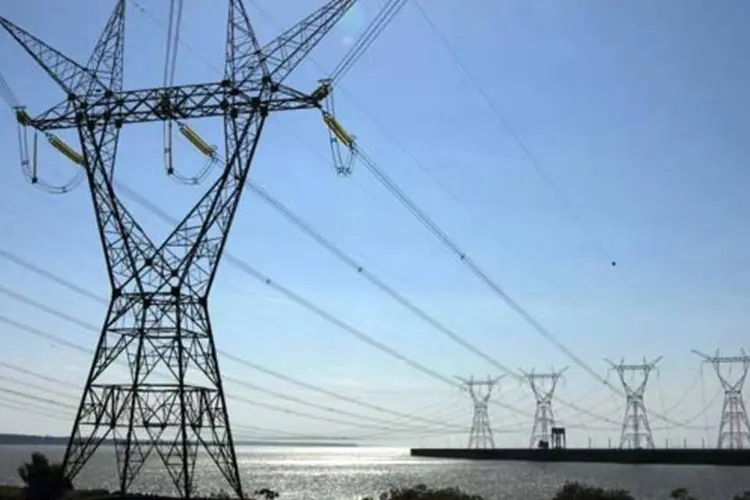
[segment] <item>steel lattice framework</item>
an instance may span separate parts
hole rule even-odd
[[[208,298],[266,118],[273,111],[318,108],[330,89],[325,85],[308,95],[282,83],[357,0],[331,0],[265,46],[259,45],[242,0],[229,0],[225,69],[221,82],[134,90],[122,90],[125,0],[118,1],[86,65],[81,65],[1,16],[0,24],[67,94],[64,100],[36,117],[25,119],[25,124],[42,131],[76,129],[80,140],[82,160],[91,194],[112,290],[111,301],[64,457],[65,474],[73,480],[103,441],[114,438],[121,492],[127,492],[148,457],[158,454],[181,496],[194,496],[194,472],[198,450],[205,449],[234,492],[243,495],[208,309]],[[119,136],[123,125],[145,122],[223,117],[226,161],[218,178],[161,244],[152,241],[124,205],[114,190],[114,174]],[[116,370],[115,362],[124,362],[130,369],[126,372]],[[157,369],[167,371],[166,379],[157,379]]]
[[[649,362],[645,358],[641,364],[625,364],[623,359],[618,363],[606,360],[611,366],[611,370],[616,371],[625,390],[626,400],[625,414],[623,419],[620,443],[620,448],[640,449],[644,447],[652,449],[655,447],[644,400],[645,391],[651,373],[656,370],[656,366],[663,357],[659,357]],[[639,374],[643,377],[637,384],[628,381],[625,376],[629,373],[633,375]]]
[[[717,442],[717,448],[741,449],[750,447],[750,421],[742,393],[743,388],[750,366],[750,356],[742,349],[739,356],[722,356],[718,349],[714,356],[709,356],[693,349],[693,353],[703,358],[703,362],[713,366],[724,391],[724,398],[722,408],[722,413]],[[721,365],[738,365],[741,372],[732,380],[729,375],[721,372]]]
[[[551,438],[552,428],[555,427],[555,418],[552,406],[552,401],[557,385],[567,368],[567,367],[557,371],[553,370],[547,373],[521,372],[528,383],[535,397],[536,403],[536,408],[530,440],[530,448],[534,448],[539,446],[544,442],[548,447],[551,442]]]
[[[493,435],[490,422],[488,405],[490,400],[493,388],[502,377],[492,378],[488,376],[486,381],[474,380],[473,377],[467,380],[459,377],[455,377],[462,382],[462,388],[468,392],[473,401],[474,409],[468,444],[468,449],[494,449],[495,447]],[[480,392],[482,387],[486,388],[484,393]]]

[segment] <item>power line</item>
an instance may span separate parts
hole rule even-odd
[[[463,347],[497,368],[514,376],[519,377],[513,370],[503,365],[480,349],[467,341],[454,331],[419,307],[352,258],[302,219],[279,200],[270,195],[266,190],[259,186],[249,182],[248,188],[292,224],[364,279],[385,293],[416,316]]]
[[[283,380],[293,385],[339,400],[362,407],[403,418],[417,420],[426,421],[429,423],[435,423],[430,419],[425,419],[418,416],[405,413],[387,408],[362,400],[322,388],[259,365],[221,350],[219,352],[223,357],[278,379]]]
[[[389,191],[424,225],[444,244],[459,257],[462,262],[478,277],[494,291],[500,295],[503,300],[512,310],[518,314],[539,333],[564,353],[579,366],[599,381],[611,388],[615,393],[622,394],[619,390],[595,371],[559,341],[524,308],[514,300],[466,255],[410,198],[368,157],[364,153],[358,146],[357,149],[362,163],[375,177]]]
[[[395,300],[439,331],[470,351],[519,380],[524,380],[521,376],[484,353],[476,347],[464,340],[456,333],[415,305],[362,266],[328,240],[266,191],[253,183],[248,183],[250,190],[257,195],[302,231],[370,282],[377,286]],[[104,300],[67,281],[0,248],[0,255],[17,264],[73,290],[101,303],[107,303]],[[172,218],[152,202],[122,183],[117,183],[117,187],[130,199],[143,206],[165,221],[174,222]],[[266,277],[243,261],[227,253],[227,261],[245,271],[266,284]],[[560,400],[562,404],[599,420],[617,424],[612,420],[571,403]],[[394,351],[379,342],[372,343],[365,339],[370,337],[360,332],[364,337],[354,334],[359,338],[381,350],[379,346],[383,346],[388,354],[393,355]],[[323,314],[324,319],[331,321],[329,315],[316,306],[302,299],[306,308],[313,307],[313,311],[318,315]],[[525,413],[500,401],[493,401],[494,404],[525,416]],[[28,299],[6,288],[6,293],[28,304]],[[84,326],[78,319],[63,313],[66,320]],[[295,295],[291,299],[299,304],[300,297]],[[49,306],[38,304],[41,309],[49,311]],[[335,325],[341,326],[340,320],[333,318]],[[347,324],[343,329],[352,332]],[[285,289],[280,292],[286,295],[289,291]],[[0,290],[4,289],[0,284]]]
[[[339,414],[367,420],[374,418],[338,409],[317,404],[264,388],[229,377],[224,377],[229,381],[243,385],[247,388],[275,396],[281,399],[292,400],[300,404]],[[287,409],[265,403],[247,400],[236,395],[232,395],[231,398],[240,400],[252,405],[258,406],[273,410],[319,420],[351,426],[366,428],[384,429],[383,425],[378,426],[328,418]],[[49,340],[75,349],[87,354],[91,354],[90,350],[68,341],[20,322],[10,319],[0,315],[0,321],[20,329],[43,337]],[[28,305],[37,308],[67,321],[72,319],[69,315],[4,287],[0,287],[0,293],[7,295]],[[77,320],[74,323],[92,332],[98,332],[96,326]],[[454,424],[437,422],[422,418],[422,421],[435,425],[449,427]],[[412,415],[408,415],[414,420],[420,420]],[[392,428],[385,428],[385,430],[392,430]]]
[[[425,418],[387,409],[381,406],[372,404],[317,387],[313,385],[274,371],[257,364],[223,351],[219,351],[219,353],[234,361],[262,372],[304,388],[312,390],[322,394],[378,411],[392,414],[397,416],[411,418],[432,424],[445,425],[445,423],[437,422]],[[0,285],[0,292],[28,305],[44,311],[92,331],[99,331],[92,325],[82,321],[70,315],[39,302]],[[0,249],[0,256],[6,257],[10,256],[9,260],[14,263],[53,281],[79,294],[84,289],[67,280],[55,275],[24,260],[7,251]],[[107,303],[104,299],[86,292],[85,296],[102,304]],[[147,206],[146,208],[157,210],[160,215],[167,216],[156,207]],[[134,194],[129,188],[125,188],[126,195]],[[141,203],[140,197],[136,195],[134,201]]]
[[[277,292],[333,325],[394,358],[431,377],[453,387],[457,387],[456,383],[449,378],[442,375],[414,360],[400,353],[394,349],[335,316],[298,294],[273,280],[246,262],[227,254],[226,258],[228,262],[233,262],[236,267]],[[126,196],[150,211],[163,220],[171,223],[176,222],[174,218],[145,198],[139,195],[131,197],[134,192],[131,188],[123,189],[122,183],[117,184]],[[512,412],[527,416],[527,413],[503,403],[497,403]]]
[[[63,381],[57,378],[42,374],[29,369],[17,366],[6,362],[0,361],[0,366],[33,377],[38,378],[46,382],[56,384],[68,388],[80,389],[71,383]],[[75,396],[66,394],[62,394],[57,390],[20,380],[4,375],[0,375],[0,380],[5,380],[22,386],[25,388],[32,388],[39,391],[52,393],[53,395],[62,396],[68,399],[75,400]],[[288,433],[290,432],[255,426],[242,425],[242,427],[266,431],[281,433]],[[264,392],[274,396],[280,396],[276,393],[257,386],[251,388],[260,392]],[[232,377],[226,377],[227,380],[242,385],[248,386],[248,384]],[[349,413],[348,415],[357,418],[367,418],[363,416]],[[294,433],[290,433],[302,436],[305,434]],[[255,405],[255,401],[249,403]],[[82,351],[87,349],[81,347]],[[303,401],[299,404],[305,404]],[[403,429],[409,431],[412,429]],[[55,338],[50,335],[49,337]]]
[[[358,39],[342,61],[335,67],[330,76],[331,83],[336,83],[342,79],[356,62],[361,58],[364,53],[380,35],[395,16],[403,7],[406,3],[406,0],[388,0]]]
[[[125,494],[154,448],[181,496],[191,496],[197,450],[208,451],[213,465],[241,498],[242,487],[208,310],[210,292],[268,113],[291,109],[320,109],[321,90],[307,95],[283,83],[341,19],[355,1],[330,0],[261,49],[241,0],[230,0],[227,24],[225,71],[222,79],[196,85],[171,86],[167,97],[159,88],[123,90],[125,0],[117,1],[86,64],[82,66],[5,18],[0,17],[1,26],[24,48],[69,97],[63,116],[47,117],[45,123],[18,112],[20,131],[78,128],[82,150],[80,154],[54,136],[48,136],[59,151],[85,170],[94,204],[98,232],[106,259],[112,299],[77,413],[62,465],[71,480],[80,472],[105,436],[125,429],[122,459],[117,462],[121,492]],[[123,125],[171,120],[174,116],[200,118],[223,117],[227,155],[235,159],[225,165],[217,182],[204,193],[158,247],[121,204],[112,187],[112,173],[116,163],[119,134]],[[103,375],[118,357],[128,363],[132,373],[118,381]],[[172,383],[151,384],[149,377],[160,362],[167,366]],[[79,119],[82,104],[96,98],[106,100],[105,110],[85,109],[88,126]],[[188,128],[186,134],[194,145],[208,157],[213,148]],[[188,368],[199,369],[205,376],[200,383],[184,384]],[[169,288],[175,300],[153,299]],[[131,397],[111,399],[109,395],[124,392]],[[135,352],[128,350],[133,344],[133,332],[138,332]],[[111,349],[107,341],[114,335],[120,338]],[[139,101],[135,108],[126,105],[130,98]],[[164,438],[172,440],[169,447],[160,446]],[[118,417],[129,409],[130,418]],[[179,342],[166,341],[175,335]]]
[[[26,381],[21,381],[13,377],[5,375],[0,375],[0,379],[5,381],[17,384],[22,385],[24,390],[32,389],[38,391],[49,393],[56,396],[65,396],[58,391],[60,390],[51,389],[48,387]],[[67,396],[72,398],[74,396]]]
[[[58,408],[58,411],[53,411],[42,406],[37,405],[32,402],[27,401],[23,403],[13,400],[5,398],[0,398],[0,407],[4,407],[16,411],[37,415],[56,420],[62,420],[66,417],[61,416]]]
[[[541,335],[590,375],[613,391],[617,395],[624,396],[623,392],[602,376],[561,342],[525,308],[513,298],[463,251],[407,194],[366,154],[362,150],[358,150],[358,158],[364,167],[426,228],[447,248],[451,251],[458,260],[489,288],[513,311],[518,315],[536,332]],[[687,427],[687,423],[677,421],[665,415],[652,411],[651,414],[661,420],[679,427]]]
[[[559,204],[567,211],[602,257],[610,262],[612,266],[616,265],[601,241],[595,237],[582,218],[573,207],[569,200],[563,195],[562,191],[543,167],[535,155],[503,115],[476,78],[469,70],[444,34],[431,19],[419,2],[415,0],[413,3],[423,19],[440,41],[444,48],[448,52],[464,74],[470,81],[507,132],[520,149],[539,176],[548,186],[554,194]]]
[[[436,186],[452,199],[476,220],[479,219],[474,211],[447,185],[443,182],[421,161],[416,156],[407,146],[393,135],[388,128],[379,121],[349,92],[340,83],[337,87],[349,100],[356,107],[379,129],[381,133],[387,140],[401,149],[422,172],[433,181]],[[277,27],[281,26],[268,11],[256,0],[251,0],[258,10],[273,24]],[[188,46],[185,47],[199,60],[211,68],[215,69],[211,63],[204,57]],[[163,29],[164,27],[162,23],[142,9],[145,15]],[[325,71],[322,65],[316,61],[314,57],[308,58],[320,71]],[[309,143],[294,133],[300,141],[308,146],[312,150],[318,152]],[[289,128],[288,130],[293,133]]]
[[[471,272],[500,297],[503,302],[537,332],[554,345],[594,378],[619,393],[618,389],[600,375],[562,343],[530,313],[517,302],[464,252],[399,186],[363,151],[359,150],[359,159],[365,168],[424,226],[468,268]]]
[[[263,276],[259,277],[259,279],[263,278],[261,277]],[[269,284],[271,283],[266,283]],[[481,352],[480,350],[479,352]],[[257,277],[257,276],[256,275],[256,277]],[[283,293],[283,292],[282,291],[282,293]],[[381,348],[381,350],[382,350],[382,349]],[[572,353],[571,352],[571,354],[572,354]],[[403,362],[403,359],[402,360]]]
[[[1,248],[0,249],[0,256],[14,263],[19,266],[23,267],[51,281],[61,285],[83,296],[95,301],[106,304],[106,302],[97,295],[84,288],[78,286],[53,274],[46,270],[24,259]]]
[[[72,384],[68,382],[63,381],[58,378],[40,374],[31,370],[14,365],[6,362],[0,361],[0,366],[27,375],[43,380],[49,383],[60,385],[67,387],[71,386]]]
[[[225,376],[224,379],[252,390],[274,396],[281,399],[325,411],[364,420],[368,420],[374,422],[387,425],[389,429],[394,429],[394,422],[390,420],[358,414],[356,413],[308,401],[304,399],[270,390],[254,384],[229,376]],[[438,422],[413,415],[412,420],[417,420],[441,427],[459,427],[461,426]],[[415,427],[411,427],[403,430],[413,430]]]
[[[11,389],[0,387],[0,391],[7,394],[14,395],[18,397],[27,398],[33,401],[45,403],[49,404],[58,408],[66,408],[75,411],[77,408],[73,405],[68,404],[49,398],[42,397],[29,394]]]
[[[55,407],[55,409],[59,410],[61,402],[48,398],[39,397],[0,386],[0,392],[4,392],[39,403],[47,404]],[[39,390],[56,393],[54,391],[22,381],[5,376],[0,376],[0,379],[6,380],[27,387],[31,387]],[[248,429],[259,430],[265,432],[274,432],[282,434],[290,434],[289,432],[263,427],[247,425],[237,425],[239,429]],[[14,367],[14,369],[20,370],[29,375],[39,378],[46,379],[50,379],[50,377],[27,370]],[[14,409],[24,411],[29,402],[22,405],[11,403]],[[57,393],[58,396],[64,396],[66,399],[76,401],[76,397],[71,395],[64,395]],[[64,406],[72,410],[78,408],[73,404],[64,403]],[[61,419],[60,414],[49,413],[54,418]],[[51,412],[47,408],[41,407],[36,407],[40,410]],[[69,387],[79,389],[71,384],[61,383]],[[304,434],[290,433],[293,435],[304,436]],[[0,405],[4,405],[1,400]]]
[[[510,125],[500,111],[462,61],[448,40],[432,21],[419,3],[415,0],[414,4],[428,25],[436,34],[445,48],[472,83],[505,128],[533,166],[542,179],[546,181],[557,197],[561,206],[567,210],[582,230],[604,258],[611,261],[612,266],[616,265],[600,240],[594,238],[593,234],[565,197],[530,149]],[[597,374],[593,373],[590,369],[581,364],[580,359],[573,355],[568,349],[564,348],[556,341],[552,341],[554,345],[560,349],[582,368],[609,387],[618,395],[624,395],[621,391]],[[680,426],[682,424],[663,414],[651,411],[652,415],[660,420]],[[509,303],[508,305],[523,317],[527,322],[526,313],[522,313]],[[532,327],[538,331],[539,324],[534,319]]]
[[[18,107],[20,103],[17,97],[12,90],[6,79],[0,71],[0,97],[7,103],[10,108],[14,108]]]
[[[497,118],[522,151],[537,173],[548,185],[556,196],[559,203],[568,212],[602,257],[610,261],[612,266],[617,265],[600,240],[595,237],[582,218],[575,210],[572,205],[543,167],[536,156],[513,128],[461,59],[445,35],[429,17],[423,7],[415,0],[414,4],[425,21],[440,40],[444,47],[486,102]],[[652,412],[653,416],[668,423],[681,424],[663,414]],[[615,390],[614,386],[609,386]]]
[[[301,217],[293,212],[279,200],[270,195],[266,190],[248,181],[248,188],[279,213],[288,221],[363,278],[378,288],[413,314],[461,346],[484,360],[490,364],[520,381],[524,380],[524,377],[501,363],[464,339],[457,333],[416,305],[377,276],[366,269],[363,265],[352,258],[310,225],[301,219]],[[604,421],[616,423],[608,418],[595,414],[572,403],[560,400],[561,404]],[[150,203],[141,196],[140,200]],[[132,189],[128,189],[128,193],[132,193]]]
[[[559,349],[590,374],[619,394],[619,390],[598,374],[561,343],[529,313],[513,300],[461,251],[431,219],[368,157],[362,156],[362,162],[375,177],[382,184],[422,223],[457,255],[476,275],[502,297],[506,304]],[[276,200],[271,200],[263,190],[249,183],[253,191],[277,209],[290,221],[324,247],[335,254],[351,267],[353,266],[371,282],[377,281],[384,285],[384,283],[368,273],[364,273],[364,268],[354,262],[329,242],[325,241],[319,233],[316,237],[313,231],[299,224],[300,220]],[[421,318],[475,354],[520,380],[520,376],[487,356],[475,347],[465,341],[430,317],[426,317],[423,311],[406,301],[390,287],[380,285],[381,289]],[[157,208],[148,200],[138,195],[138,199],[129,196],[132,200],[149,208]],[[561,401],[561,403],[584,413],[587,412],[572,404]],[[176,222],[173,218],[167,216],[159,209],[165,221]],[[608,421],[609,419],[588,412],[589,415]],[[227,261],[238,262],[227,254]],[[263,276],[250,272],[258,279],[263,279]],[[133,189],[128,189],[126,194],[134,194]],[[158,24],[158,19],[148,16]],[[268,12],[263,12],[269,17]],[[360,154],[365,154],[360,150]]]

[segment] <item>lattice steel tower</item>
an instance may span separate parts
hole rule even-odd
[[[331,89],[325,84],[309,95],[282,83],[357,0],[332,0],[263,47],[258,43],[242,0],[229,0],[225,69],[222,81],[136,90],[122,90],[125,0],[118,1],[86,65],[79,64],[3,17],[0,23],[64,91],[66,99],[33,119],[22,107],[16,111],[20,126],[42,132],[52,145],[86,172],[113,295],[63,460],[67,477],[74,478],[104,440],[114,438],[121,492],[127,492],[149,455],[158,455],[182,497],[194,496],[194,469],[199,448],[207,452],[232,489],[241,497],[242,489],[208,310],[208,298],[266,118],[271,112],[318,108]],[[207,117],[223,117],[226,159],[216,180],[163,243],[152,242],[116,194],[114,176],[118,140],[122,126],[145,122],[177,122],[185,136],[203,153],[211,153],[209,146],[183,125],[186,120]],[[52,133],[62,129],[76,129],[83,150],[79,153]],[[158,379],[156,369],[166,370],[167,379]],[[116,362],[125,363],[129,371],[116,370]]]
[[[566,367],[558,371],[553,370],[547,373],[521,372],[531,388],[536,400],[536,408],[532,430],[530,438],[530,448],[535,448],[543,442],[549,445],[551,442],[551,430],[555,425],[555,419],[552,405],[552,401],[558,382],[568,367]]]
[[[750,448],[750,423],[742,392],[745,380],[750,369],[750,357],[742,348],[740,356],[721,356],[718,350],[713,357],[694,350],[692,352],[703,358],[703,362],[713,365],[724,391],[724,397],[717,446],[719,448],[739,449]],[[721,371],[721,365],[735,366],[739,364],[740,374],[733,380],[728,379],[731,373],[725,375]]]
[[[654,443],[644,401],[644,396],[650,374],[656,370],[656,365],[663,357],[659,357],[649,362],[644,357],[643,364],[625,364],[623,359],[619,364],[606,360],[611,366],[611,371],[617,372],[626,394],[626,406],[621,435],[620,448],[628,448],[639,449],[645,447],[654,449]],[[634,379],[637,374],[643,375],[639,383]],[[631,381],[626,380],[626,374],[632,374]]]
[[[493,449],[495,446],[489,417],[488,404],[492,393],[492,389],[502,377],[498,377],[492,378],[488,376],[486,380],[482,381],[474,380],[473,375],[469,380],[457,377],[456,378],[462,382],[462,388],[468,392],[472,399],[474,407],[473,416],[468,445],[468,449]]]

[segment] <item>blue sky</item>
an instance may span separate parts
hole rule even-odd
[[[737,351],[748,340],[748,197],[748,102],[744,92],[750,82],[750,68],[744,56],[750,7],[743,2],[662,1],[477,1],[461,4],[436,0],[420,4],[502,117],[531,152],[555,187],[551,188],[413,4],[409,3],[336,89],[336,115],[367,152],[473,259],[576,354],[605,376],[604,357],[634,359],[665,355],[647,403],[659,412],[686,398],[670,415],[684,420],[704,409],[698,360],[689,349]],[[335,177],[320,115],[312,111],[273,116],[266,127],[251,177],[379,277],[501,363],[526,369],[571,365],[559,396],[620,422],[622,403],[501,303],[438,243],[359,165],[350,178]],[[218,348],[316,385],[410,414],[423,412],[456,425],[468,425],[472,408],[466,396],[383,354],[308,312],[224,262],[211,301]],[[248,192],[230,238],[228,252],[389,346],[446,376],[494,373],[493,367],[438,333],[336,260]],[[0,116],[0,147],[6,159],[0,173],[0,247],[106,298],[108,289],[90,201],[84,186],[64,197],[39,192],[25,182],[18,168],[15,120],[9,110]],[[85,60],[114,2],[7,2],[1,13],[81,62]],[[201,189],[175,184],[164,176],[159,125],[126,128],[118,164],[119,179],[177,217],[186,211]],[[184,84],[221,78],[226,11],[213,0],[193,0],[186,5],[176,80]],[[134,89],[162,84],[168,2],[144,2],[148,16],[128,2],[125,86]],[[82,386],[90,358],[14,328],[3,327],[1,359]],[[106,307],[0,259],[0,284],[99,327]],[[362,2],[296,72],[289,82],[308,91],[333,68],[382,2]],[[38,112],[62,97],[8,35],[0,38],[2,72],[23,103]],[[355,435],[364,431],[278,413],[231,401],[233,421],[301,433]],[[1,314],[93,349],[97,334],[0,294]],[[320,0],[275,1],[246,2],[260,37],[265,41],[317,6]],[[71,417],[51,419],[0,408],[0,428],[7,431],[67,433]],[[328,405],[340,404],[224,359],[224,374]],[[558,406],[562,421],[591,424],[570,438],[570,442],[617,440],[617,427]],[[526,444],[530,422],[493,406],[494,426],[519,430],[502,438],[507,444]],[[75,171],[58,155],[46,147],[40,148],[40,173],[52,181],[64,179]],[[504,380],[500,392],[504,401],[532,413],[533,397],[515,381]],[[227,391],[255,400],[325,415],[228,383]],[[686,438],[698,445],[703,430],[674,429],[654,432],[657,443]],[[132,211],[158,240],[170,229],[136,204]],[[222,144],[219,120],[191,123],[210,143]],[[183,145],[176,160],[187,173],[199,169],[202,158]],[[442,434],[416,444],[460,444],[466,436]],[[706,369],[705,400],[716,394],[717,380]],[[720,399],[707,411],[710,426],[718,419]],[[0,368],[2,374],[30,382],[34,379]],[[388,437],[388,442],[415,444],[403,435]],[[341,405],[349,411],[375,416],[376,412]],[[691,424],[706,425],[702,415]]]

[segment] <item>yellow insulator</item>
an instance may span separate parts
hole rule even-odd
[[[323,118],[324,121],[333,134],[348,148],[352,148],[354,144],[354,138],[348,134],[332,115],[328,113],[324,113]]]
[[[30,125],[32,121],[31,116],[26,112],[24,108],[20,107],[16,109],[16,116],[17,120],[21,125],[26,126]]]
[[[66,143],[56,136],[49,134],[47,137],[49,142],[60,152],[74,163],[80,165],[84,165],[84,157],[70,146]]]
[[[204,140],[192,129],[186,125],[180,124],[179,127],[180,131],[200,152],[209,157],[214,157],[216,154],[216,147],[210,145]]]

